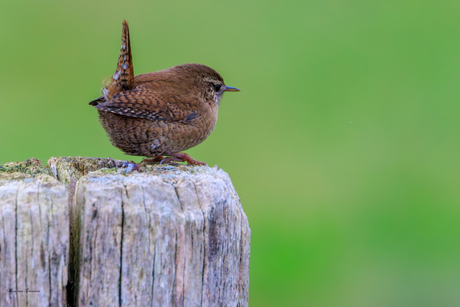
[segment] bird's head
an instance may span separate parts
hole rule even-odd
[[[218,106],[220,103],[220,101],[224,92],[232,92],[241,91],[237,88],[225,85],[222,76],[213,69],[207,66],[200,64],[186,64],[173,67],[182,71],[184,75],[188,77],[191,82],[192,79],[194,84],[206,100],[215,102]]]

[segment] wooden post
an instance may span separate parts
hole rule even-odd
[[[0,306],[66,306],[67,297],[66,290],[68,276],[69,238],[68,226],[69,220],[67,201],[68,195],[64,185],[48,175],[48,171],[44,169],[39,160],[29,159],[21,163],[8,163],[0,167]]]
[[[67,300],[71,306],[248,306],[250,231],[246,216],[228,175],[216,167],[192,167],[180,165],[159,165],[142,168],[142,173],[135,172],[127,174],[120,173],[113,167],[121,162],[110,159],[68,158],[50,158],[47,169],[62,183],[63,197],[70,206],[70,244],[69,276],[70,284]],[[5,237],[15,245],[14,226]],[[13,253],[5,261],[1,250],[1,264],[15,258]],[[0,200],[3,219],[7,204]],[[68,226],[62,226],[60,231],[68,233]],[[3,199],[2,191],[0,182],[0,199]],[[22,293],[16,293],[18,299]]]

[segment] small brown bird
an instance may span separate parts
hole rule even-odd
[[[212,132],[216,124],[218,113],[218,109],[223,93],[229,91],[239,91],[239,89],[225,85],[222,77],[214,70],[207,66],[199,64],[187,64],[175,66],[168,69],[134,76],[129,33],[128,23],[123,19],[122,43],[117,68],[110,81],[103,89],[103,96],[88,103],[98,109],[101,123],[110,137],[112,144],[120,149],[128,155],[149,157],[154,159],[145,159],[144,162],[164,162],[179,161],[194,165],[205,165],[206,163],[194,160],[188,154],[180,152],[195,146],[205,140]]]

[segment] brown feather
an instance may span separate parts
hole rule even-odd
[[[98,110],[110,112],[121,115],[140,118],[144,118],[152,120],[177,121],[185,120],[186,117],[191,113],[196,112],[196,110],[188,109],[181,109],[177,104],[178,101],[185,102],[188,98],[177,96],[173,98],[166,95],[149,90],[143,86],[139,86],[133,90],[120,92],[114,95],[110,101],[99,104],[95,106]],[[194,99],[187,105],[194,105],[195,100]]]
[[[130,40],[129,30],[128,23],[123,19],[122,36],[122,42],[116,70],[111,79],[111,81],[106,88],[108,93],[105,96],[107,100],[110,100],[113,95],[124,90],[130,90],[134,88],[134,75],[132,59]]]

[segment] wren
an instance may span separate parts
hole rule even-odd
[[[205,165],[206,163],[195,160],[185,153],[181,152],[197,145],[204,141],[211,133],[215,127],[217,121],[219,104],[224,92],[240,91],[239,89],[225,85],[222,76],[211,68],[200,64],[185,64],[176,66],[163,70],[134,76],[128,23],[123,19],[122,36],[122,43],[117,68],[110,81],[103,89],[103,96],[88,103],[98,109],[100,121],[109,136],[112,144],[128,155],[149,157],[143,161],[148,163],[177,161],[195,165]]]

